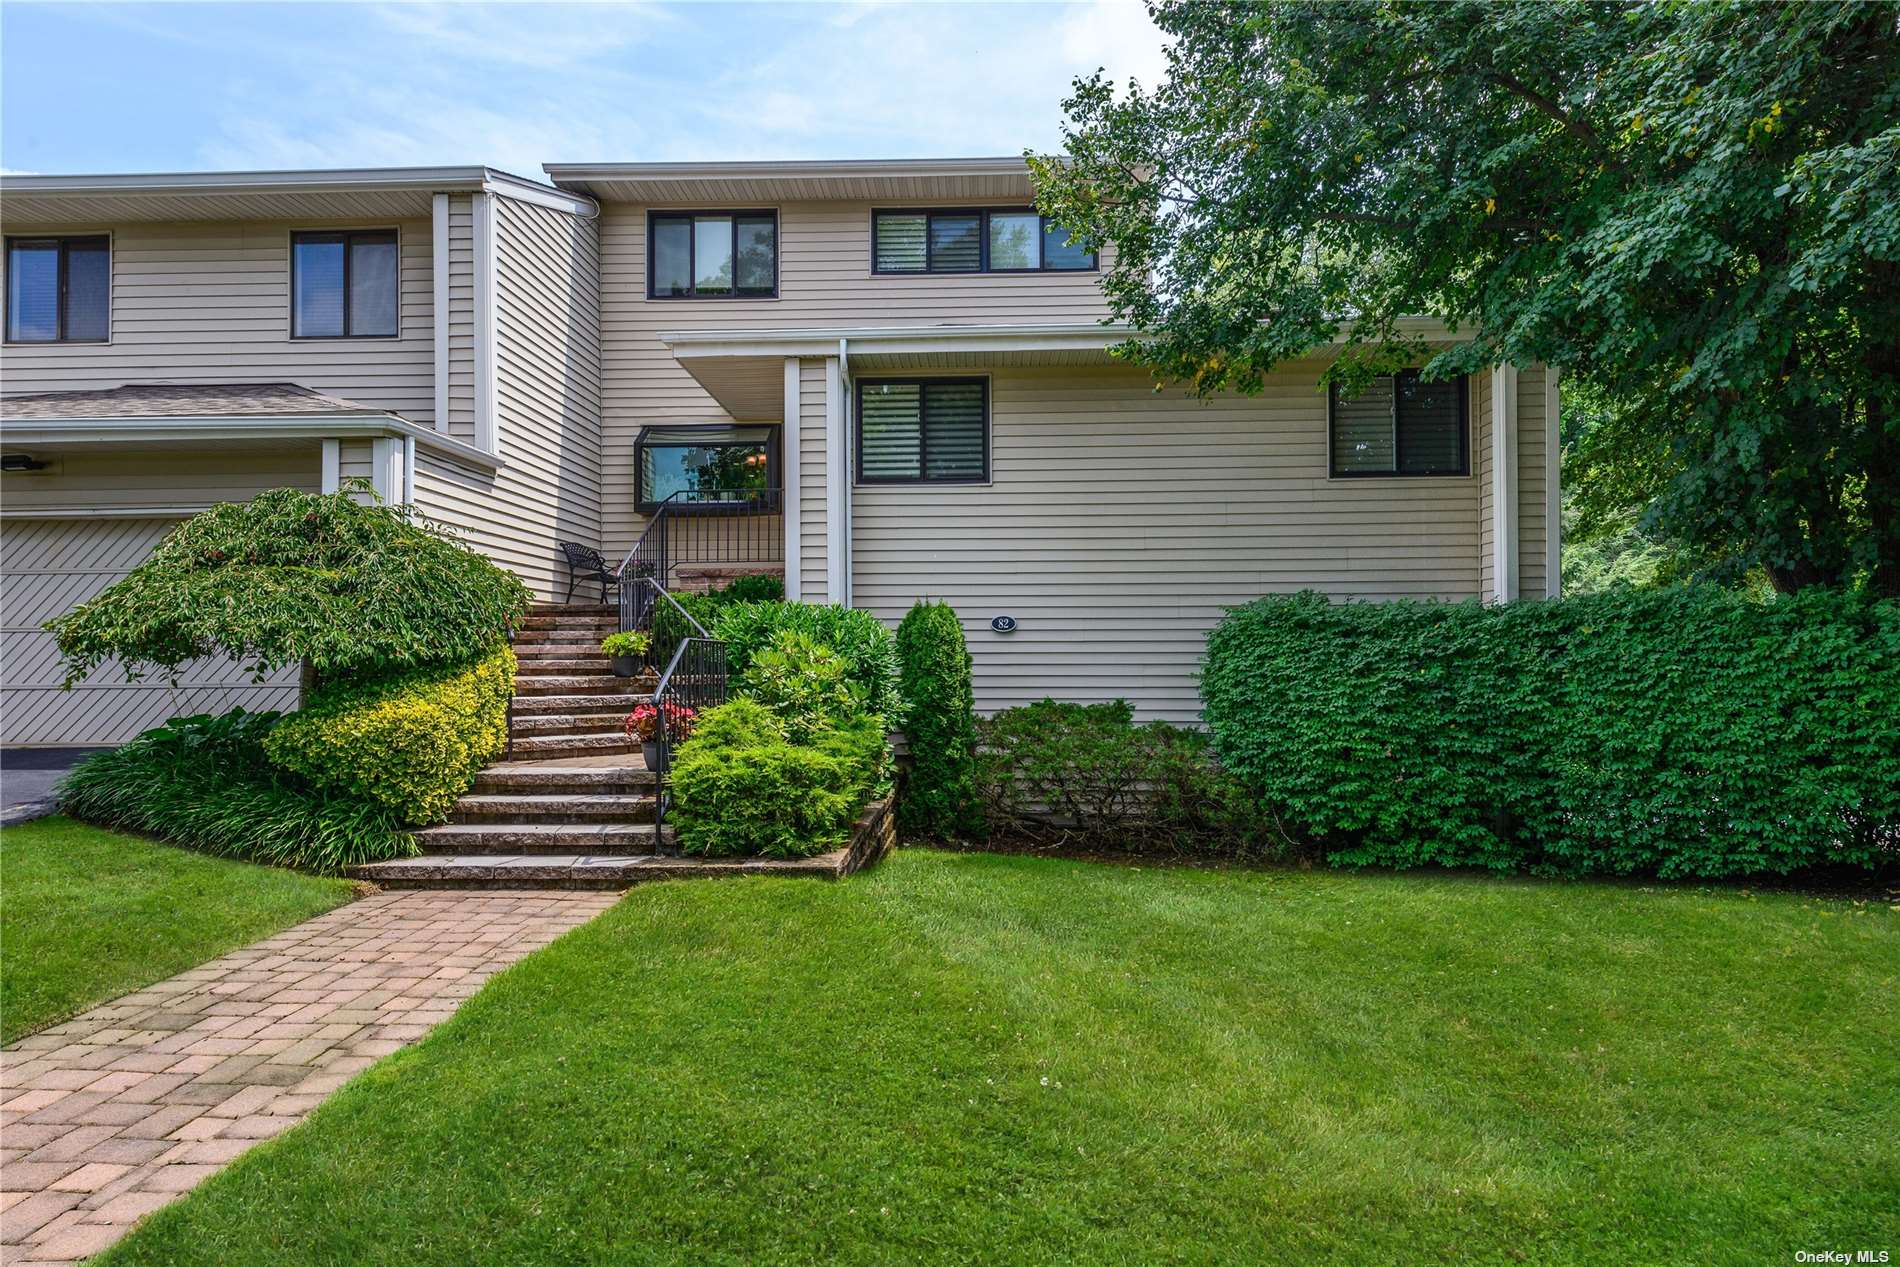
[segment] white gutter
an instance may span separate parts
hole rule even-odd
[[[1545,548],[1545,595],[1550,598],[1561,597],[1561,548],[1562,542],[1559,368],[1555,366],[1545,366]]]
[[[784,360],[781,442],[785,450],[782,461],[784,547],[785,557],[785,593],[788,601],[802,600],[802,555],[801,428],[802,420],[799,359],[789,357]]]
[[[560,189],[493,168],[479,166],[213,172],[46,175],[11,175],[0,177],[0,193],[7,195],[254,195],[307,193],[448,192],[493,193],[591,218],[598,214],[598,203],[576,191]]]
[[[826,455],[827,459],[826,528],[827,602],[848,606],[848,551],[846,504],[849,467],[840,361],[835,352],[826,358]]]
[[[1492,368],[1492,429],[1491,433],[1494,594],[1497,602],[1512,602],[1520,597],[1518,510],[1517,386],[1519,377],[1517,367],[1506,364]]]
[[[337,414],[65,419],[17,419],[0,421],[0,438],[9,446],[24,448],[40,443],[67,446],[136,442],[319,440],[350,438],[402,437],[413,441],[416,446],[466,465],[491,471],[501,469],[501,459],[460,441],[391,414]]]
[[[853,451],[856,420],[853,415],[853,389],[849,358],[849,339],[842,336],[838,342],[839,377],[842,390],[841,411],[845,450],[843,460],[844,477],[842,481],[843,515],[844,528],[841,553],[841,565],[843,581],[843,597],[835,601],[846,607],[852,606],[853,584],[854,498],[853,480],[855,464]]]

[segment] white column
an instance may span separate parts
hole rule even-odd
[[[827,455],[826,522],[827,602],[849,606],[848,556],[850,548],[846,517],[846,501],[850,468],[846,436],[843,386],[839,358],[829,356],[826,361],[826,451]]]
[[[379,435],[372,442],[371,484],[377,499],[386,505],[397,500],[399,485],[395,469],[396,457],[400,450],[396,438]]]
[[[449,194],[436,192],[433,196],[433,238],[432,242],[433,292],[434,418],[434,427],[438,432],[447,433],[449,429],[449,349],[450,237]]]
[[[414,436],[404,436],[400,455],[401,465],[401,476],[399,484],[402,502],[407,505],[412,505],[414,501],[416,443]]]
[[[476,446],[490,453],[500,453],[496,382],[496,259],[497,255],[494,194],[477,193],[472,196],[476,310],[474,347],[475,375]]]
[[[334,494],[340,490],[340,440],[332,438],[321,440],[320,491],[325,494]]]
[[[1548,365],[1545,370],[1545,527],[1546,557],[1545,561],[1546,597],[1553,598],[1561,597],[1561,478],[1559,368]]]
[[[784,529],[785,591],[788,600],[800,601],[802,589],[802,508],[800,478],[800,363],[797,357],[789,357],[784,360],[783,380],[782,471],[782,508]]]
[[[1501,602],[1515,601],[1519,597],[1520,583],[1519,571],[1517,423],[1518,415],[1516,396],[1518,373],[1515,366],[1499,365],[1492,370],[1492,451],[1495,600]]]

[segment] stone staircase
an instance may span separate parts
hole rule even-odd
[[[353,867],[351,875],[388,887],[621,888],[635,882],[641,869],[679,860],[666,857],[669,841],[655,834],[656,782],[621,725],[638,698],[651,690],[651,682],[614,677],[598,642],[617,627],[613,607],[550,604],[534,607],[516,636],[517,675],[509,755],[480,772],[470,792],[457,800],[448,823],[416,831],[422,855]]]

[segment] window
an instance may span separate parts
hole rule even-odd
[[[391,337],[398,334],[398,237],[394,230],[293,233],[291,240],[292,266],[292,337],[301,338]]]
[[[1093,270],[1097,265],[1096,254],[1070,242],[1068,233],[1032,209],[890,210],[873,213],[873,272],[883,274],[1008,272]]]
[[[988,382],[982,379],[860,380],[857,398],[858,481],[865,483],[906,483],[913,482],[980,483],[988,481]]]
[[[709,507],[756,500],[758,495],[777,488],[776,428],[763,426],[646,426],[636,439],[637,510],[648,514],[671,496],[677,505]]]
[[[1387,476],[1460,476],[1469,474],[1465,378],[1427,382],[1413,369],[1377,379],[1363,393],[1345,398],[1335,385],[1329,393],[1331,472],[1336,477]]]
[[[777,294],[777,217],[774,211],[739,211],[731,212],[650,213],[649,221],[649,298],[772,298]]]
[[[5,335],[7,342],[105,342],[109,340],[110,254],[109,239],[103,236],[55,238],[8,238]]]

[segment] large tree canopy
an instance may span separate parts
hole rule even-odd
[[[190,660],[220,651],[249,664],[259,676],[301,660],[323,675],[375,676],[413,669],[471,665],[504,641],[529,604],[530,593],[516,577],[401,507],[360,504],[348,491],[324,496],[286,488],[267,491],[245,503],[221,504],[182,523],[145,562],[100,594],[49,624],[73,683],[107,660],[118,658],[131,678],[153,665],[173,672]]]
[[[1255,390],[1267,369],[1346,332],[1334,376],[1349,385],[1399,360],[1426,357],[1430,374],[1467,373],[1494,362],[1545,362],[1585,376],[1619,405],[1590,436],[1597,467],[1618,470],[1661,528],[1732,570],[1762,563],[1780,588],[1868,579],[1881,594],[1900,595],[1900,11],[1890,4],[1276,2],[1241,6],[1162,0],[1155,19],[1172,37],[1167,81],[1148,91],[1085,79],[1067,104],[1066,157],[1033,161],[1044,211],[1116,256],[1105,283],[1113,310],[1145,333],[1126,353],[1199,390]],[[1441,316],[1469,341],[1435,354],[1405,335],[1402,316]]]

